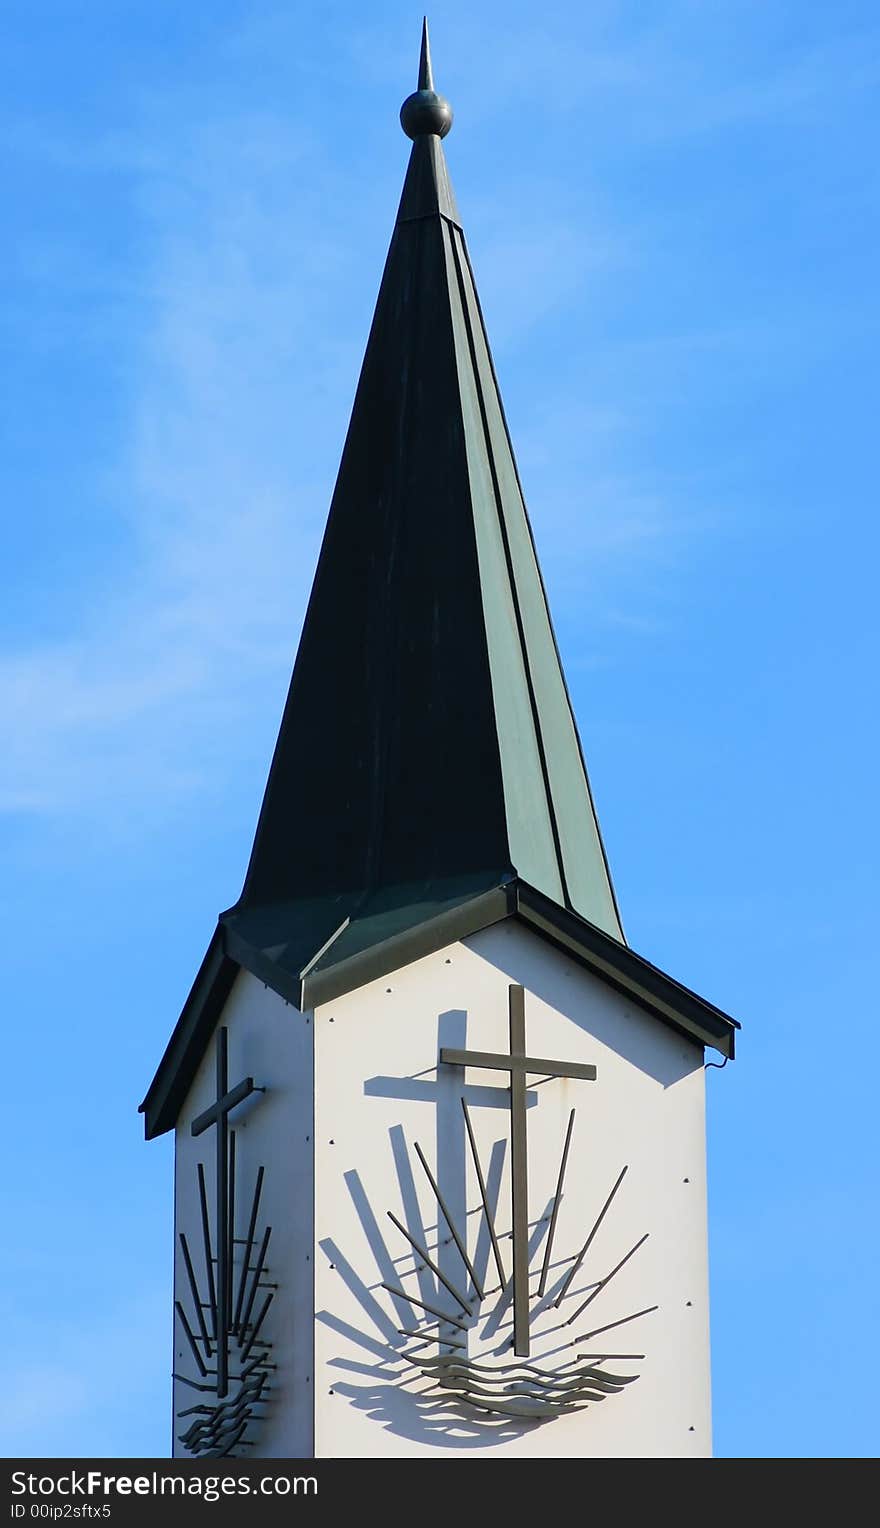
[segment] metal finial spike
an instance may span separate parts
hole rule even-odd
[[[400,115],[401,125],[408,136],[413,139],[428,135],[435,135],[440,138],[444,138],[452,126],[453,114],[448,102],[434,90],[427,17],[423,17],[423,22],[417,90],[402,105]]]
[[[420,91],[425,90],[434,90],[427,16],[423,16],[423,21],[417,89]]]

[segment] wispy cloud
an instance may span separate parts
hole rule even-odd
[[[124,569],[114,558],[70,633],[0,657],[0,683],[11,722],[0,761],[0,804],[8,810],[65,810],[73,805],[110,807],[148,786],[157,799],[204,785],[208,774],[231,766],[254,696],[277,690],[294,648],[330,489],[355,362],[350,339],[327,324],[321,350],[315,348],[315,313],[344,278],[345,244],[319,232],[303,250],[299,213],[280,191],[302,151],[293,125],[241,118],[198,127],[196,144],[153,143],[147,155],[135,144],[126,170],[142,209],[145,257],[138,275],[141,327],[118,357],[131,388],[131,409],[102,486],[129,532]],[[94,166],[86,153],[74,156],[77,175],[104,165],[107,151],[98,145]],[[113,144],[113,163],[126,164],[122,144]]]
[[[520,122],[532,102],[583,131],[611,120],[617,136],[650,140],[680,139],[736,125],[765,120],[801,122],[840,99],[841,81],[853,96],[875,88],[880,77],[877,23],[864,20],[848,26],[843,19],[834,33],[824,26],[817,37],[800,7],[790,6],[787,20],[758,0],[735,0],[711,13],[687,0],[677,0],[635,16],[630,5],[611,3],[590,6],[576,19],[569,12],[555,26],[551,15],[535,21],[533,7],[503,26],[475,11],[455,25],[451,59],[460,78],[469,83],[476,74],[483,88],[473,92],[475,110],[495,121],[507,102],[516,100]],[[493,59],[487,83],[485,58]]]
[[[129,531],[126,557],[92,576],[90,602],[68,634],[0,656],[0,684],[13,720],[0,761],[0,807],[8,811],[120,810],[135,798],[160,811],[167,800],[224,787],[254,729],[274,725],[298,635],[365,337],[365,314],[339,301],[359,257],[341,212],[353,199],[343,171],[302,165],[321,151],[303,143],[300,122],[233,114],[212,122],[198,121],[181,144],[154,137],[147,143],[96,145],[94,162],[76,146],[41,145],[76,176],[113,169],[128,176],[144,229],[143,259],[133,278],[141,323],[118,358],[130,388],[131,408],[102,487]],[[517,290],[553,291],[547,275],[564,236],[562,229],[520,239],[512,255],[501,237],[491,256],[498,308],[512,311]]]
[[[265,756],[294,651],[356,377],[376,277],[366,270],[352,227],[392,216],[325,146],[294,101],[287,114],[246,106],[204,111],[204,100],[151,98],[142,101],[143,132],[82,144],[63,138],[22,140],[22,147],[75,175],[125,176],[139,217],[142,243],[129,268],[113,270],[114,295],[136,314],[116,359],[130,392],[130,411],[110,450],[103,490],[129,535],[125,563],[90,570],[89,601],[65,635],[7,650],[0,658],[0,686],[13,719],[0,758],[0,810],[57,812],[125,804],[134,794],[155,804],[221,785],[258,728]],[[662,22],[617,40],[618,6],[593,9],[590,29],[575,36],[521,26],[487,36],[487,22],[463,13],[448,24],[449,69],[464,80],[492,57],[492,90],[471,90],[471,116],[540,94],[551,117],[586,108],[596,122],[616,97],[616,124],[631,134],[689,133],[759,114],[797,113],[820,97],[834,71],[852,70],[853,89],[866,84],[874,68],[856,36],[842,36],[833,59],[805,47],[718,89],[719,59],[699,57],[682,42],[687,5],[664,8]],[[718,520],[715,511],[684,514],[684,487],[622,468],[614,447],[633,420],[586,402],[586,422],[572,424],[567,386],[542,379],[544,405],[515,435],[554,589],[563,600],[598,568],[607,592],[612,566],[629,576],[641,560],[667,561],[676,547]],[[573,201],[564,177],[529,183],[528,170],[468,207],[479,234],[476,264],[504,374],[532,327],[588,290],[594,276],[645,259],[639,227],[617,224],[581,183]],[[365,79],[399,69],[381,27],[342,38]],[[272,6],[262,20],[226,40],[227,58],[259,55],[294,25]],[[673,334],[646,342],[672,355],[676,346],[743,345],[735,327],[726,337]],[[611,590],[606,603],[610,622],[626,610]],[[577,93],[559,88],[576,77]]]

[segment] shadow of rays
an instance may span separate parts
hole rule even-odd
[[[584,1354],[577,1350],[589,1339],[623,1327],[658,1308],[654,1306],[602,1320],[587,1333],[570,1329],[647,1241],[647,1232],[597,1280],[580,1271],[627,1171],[624,1167],[577,1252],[553,1256],[556,1213],[562,1199],[565,1162],[574,1116],[572,1111],[554,1191],[540,1215],[529,1219],[525,1259],[532,1360],[513,1359],[512,1231],[503,1188],[509,1169],[509,1143],[502,1138],[480,1153],[464,1098],[458,1093],[444,1103],[445,1125],[438,1133],[436,1158],[430,1160],[399,1122],[387,1128],[392,1171],[381,1193],[391,1198],[394,1210],[369,1193],[356,1167],[342,1174],[354,1215],[348,1226],[362,1235],[375,1269],[360,1274],[332,1239],[319,1244],[359,1310],[349,1305],[347,1322],[326,1309],[316,1319],[344,1340],[344,1346],[327,1354],[334,1400],[346,1402],[401,1438],[458,1448],[496,1447],[561,1415],[602,1402],[637,1379],[639,1375],[610,1373],[601,1367],[609,1360],[641,1361],[642,1353]]]

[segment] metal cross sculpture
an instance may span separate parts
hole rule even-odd
[[[230,1198],[234,1201],[234,1153],[230,1159],[229,1138],[229,1113],[256,1089],[252,1076],[248,1077],[230,1090],[228,1086],[228,1033],[226,1027],[220,1027],[217,1034],[216,1061],[216,1101],[192,1122],[191,1131],[193,1138],[201,1135],[212,1126],[216,1125],[216,1256],[217,1260],[216,1289],[211,1289],[211,1302],[216,1310],[217,1373],[217,1396],[221,1399],[228,1394],[228,1347],[232,1298],[233,1251],[234,1225],[230,1212]],[[208,1266],[209,1286],[213,1280],[213,1269],[209,1259]],[[230,1166],[233,1176],[232,1188],[230,1193]]]
[[[573,1063],[530,1057],[526,1054],[525,1031],[525,992],[521,985],[511,985],[509,991],[509,1016],[510,1054],[505,1054],[446,1048],[440,1050],[440,1063],[508,1072],[510,1079],[512,1235],[513,1251],[514,1354],[526,1358],[530,1353],[529,1315],[528,1184],[526,1079],[529,1073],[546,1077],[564,1077],[595,1081],[597,1076],[596,1065]]]
[[[272,1342],[260,1334],[278,1286],[268,1280],[267,1252],[272,1228],[267,1224],[260,1239],[257,1230],[265,1167],[257,1166],[245,1237],[236,1237],[236,1133],[229,1123],[232,1111],[253,1093],[264,1092],[249,1076],[232,1088],[228,1087],[228,1032],[222,1025],[216,1037],[216,1098],[190,1125],[194,1138],[216,1128],[216,1199],[212,1237],[204,1163],[196,1163],[204,1259],[205,1297],[200,1287],[185,1231],[178,1233],[195,1322],[190,1324],[183,1299],[175,1301],[176,1313],[200,1378],[178,1373],[174,1378],[207,1398],[178,1412],[178,1419],[195,1418],[178,1437],[189,1453],[199,1457],[228,1457],[239,1444],[251,1442],[244,1436],[267,1396]],[[243,1248],[235,1289],[235,1248]],[[264,1296],[258,1310],[256,1304],[260,1293]]]

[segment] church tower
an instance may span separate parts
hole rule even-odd
[[[416,90],[399,113],[411,153],[316,574],[242,893],[220,921],[142,1107],[148,1139],[175,1130],[174,1454],[219,1457],[706,1457],[711,1451],[703,1053],[733,1057],[736,1022],[632,951],[625,939],[550,616],[467,249],[442,147],[453,111],[435,91],[425,28]]]

